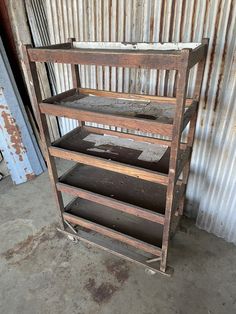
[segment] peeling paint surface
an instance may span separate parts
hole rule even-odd
[[[14,183],[25,182],[34,178],[35,174],[29,166],[27,162],[27,150],[23,143],[22,139],[22,135],[20,130],[15,120],[12,116],[6,104],[6,101],[2,93],[0,96],[0,149],[3,154],[7,164]],[[14,175],[15,171],[17,171],[18,175]]]
[[[16,184],[22,183],[33,179],[37,175],[38,175],[44,171],[45,165],[40,151],[38,147],[28,120],[10,68],[1,40],[0,41],[0,117],[0,149],[3,155],[13,182]]]
[[[17,154],[19,158],[19,161],[23,161],[23,154],[27,153],[26,152],[26,148],[23,145],[22,140],[21,133],[18,126],[17,125],[15,119],[11,116],[10,112],[3,110],[1,113],[2,118],[4,122],[4,123],[1,127],[5,129],[5,130],[9,135],[12,148],[15,150],[15,154]]]

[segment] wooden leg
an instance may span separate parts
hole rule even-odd
[[[81,83],[79,73],[78,65],[74,64],[71,64],[72,81],[73,88],[76,88],[77,89],[81,87]],[[73,47],[73,43],[75,40],[75,38],[69,38],[69,40],[68,40],[71,44]],[[82,127],[86,124],[84,123],[86,122],[78,120],[80,126]]]
[[[177,172],[177,168],[180,150],[180,145],[182,132],[183,118],[186,99],[186,92],[188,76],[189,72],[187,63],[183,63],[178,72],[177,86],[176,97],[176,107],[173,126],[172,140],[170,157],[169,170],[169,175],[168,173],[169,180],[167,188],[166,200],[165,217],[165,222],[163,231],[162,250],[162,257],[160,265],[160,270],[164,272],[166,271],[170,233],[171,218],[173,213],[175,194],[176,189],[175,188]],[[182,51],[183,56],[183,60],[188,60],[189,51]]]
[[[42,114],[39,109],[39,103],[42,99],[38,77],[37,73],[36,64],[29,61],[27,50],[27,46],[23,46],[24,60],[24,64],[26,68],[29,82],[28,82],[31,98],[32,103],[35,109],[37,116],[37,120],[39,128],[41,139],[43,144],[44,154],[47,163],[48,171],[57,206],[60,212],[62,219],[61,221],[64,222],[63,215],[64,210],[64,206],[61,192],[57,190],[55,183],[59,180],[58,179],[56,167],[54,157],[50,155],[48,148],[51,144],[47,122],[46,115]]]

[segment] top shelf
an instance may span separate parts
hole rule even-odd
[[[95,65],[106,66],[138,68],[177,70],[182,68],[183,64],[188,66],[190,68],[203,59],[206,54],[207,48],[207,40],[203,40],[202,43],[137,43],[101,42],[76,42],[66,43],[36,48],[28,48],[29,60],[35,62],[47,62],[73,64]]]

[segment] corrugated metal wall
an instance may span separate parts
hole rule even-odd
[[[186,213],[193,217],[197,217],[197,225],[201,228],[214,233],[236,244],[236,181],[236,135],[236,112],[235,93],[236,75],[235,71],[236,63],[235,53],[236,37],[236,2],[232,0],[151,0],[147,1],[141,0],[83,0],[45,0],[49,35],[51,43],[58,43],[66,41],[70,36],[82,41],[109,41],[160,42],[191,41],[200,42],[202,37],[209,37],[210,41],[208,57],[206,65],[192,161],[190,177],[187,192]],[[141,70],[87,66],[81,67],[82,85],[86,87],[129,92],[139,92],[163,95],[173,95],[176,72],[149,70]],[[55,65],[56,89],[62,91],[70,88],[70,68],[62,65]],[[61,123],[62,133],[67,132],[78,124],[72,120],[62,119]],[[191,71],[188,92],[190,96],[193,90],[195,72]]]

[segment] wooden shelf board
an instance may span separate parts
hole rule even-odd
[[[119,138],[119,132],[116,136],[107,134],[106,130],[86,128],[87,127],[78,127],[65,135],[52,144],[54,147],[98,157],[108,160],[119,162],[124,164],[142,168],[166,174],[168,174],[168,170],[170,154],[170,148],[162,145],[152,143],[152,144],[137,142],[132,139],[126,138]]]
[[[149,121],[154,121],[165,124],[172,124],[175,108],[172,101],[168,101],[168,97],[166,103],[147,99],[145,100],[141,98],[139,99],[128,99],[123,97],[117,98],[110,96],[109,98],[109,93],[100,95],[86,94],[81,94],[77,92],[73,96],[69,96],[59,101],[56,101],[55,104],[63,105],[69,108],[74,108],[89,111],[94,113],[109,114],[116,116],[119,116],[145,119]]]
[[[156,257],[153,255],[140,250],[138,250],[131,246],[125,244],[121,242],[102,235],[96,232],[83,228],[79,226],[75,226],[76,234],[71,232],[69,228],[66,228],[66,230],[61,230],[59,229],[57,230],[70,238],[75,238],[93,246],[103,250],[114,255],[131,262],[134,262],[139,265],[157,273],[170,277],[173,273],[173,269],[169,267],[165,273],[160,271],[159,261],[154,262],[150,263],[146,262]]]
[[[133,246],[138,245],[136,247],[158,256],[161,256],[161,250],[163,226],[143,219],[123,212],[119,212],[109,207],[97,204],[90,201],[77,198],[66,207],[64,215],[64,219],[70,222],[92,230],[112,238],[117,239],[123,243],[127,236],[128,242],[125,243]]]
[[[59,182],[67,185],[81,189],[111,198],[115,200],[130,204],[142,208],[147,209],[156,213],[163,214],[165,213],[166,191],[166,186],[142,180],[125,175],[116,173],[112,171],[109,171],[98,168],[80,164],[79,163],[64,175],[59,178]]]
[[[28,53],[30,61],[37,62],[50,62],[72,64],[83,64],[111,66],[118,67],[143,68],[173,70],[181,69],[183,63],[182,56],[182,51],[186,53],[186,46],[190,57],[189,67],[191,67],[202,59],[206,53],[207,44],[190,43],[190,45],[185,43],[172,44],[164,43],[165,44],[157,43],[145,44],[149,47],[144,47],[145,43],[136,44],[135,48],[127,49],[132,44],[124,45],[124,42],[122,47],[113,47],[112,49],[102,48],[86,48],[85,43],[83,43],[83,48],[74,48],[72,43],[63,43],[65,44],[60,44],[42,47],[32,48],[28,48]],[[98,43],[93,43],[93,46],[100,44]],[[114,46],[114,43],[108,43],[106,46],[110,44]],[[137,45],[141,45],[139,49]],[[165,47],[166,44],[169,47]]]
[[[109,197],[92,192],[79,188],[74,187],[63,183],[58,182],[56,185],[57,186],[57,190],[66,193],[75,197],[79,197],[83,199],[89,200],[96,203],[106,206],[108,206],[119,211],[131,214],[141,218],[146,219],[150,221],[164,225],[165,220],[165,216],[156,212],[154,212],[138,206],[119,201],[111,197]]]
[[[173,120],[175,112],[175,98],[119,93],[91,90],[93,89],[72,89],[44,100],[40,105],[41,112],[46,114],[65,117],[72,118],[82,121],[93,122],[126,128],[128,129],[139,130],[143,132],[149,132],[172,137]],[[196,111],[197,105],[192,99],[187,99],[186,103],[183,129],[187,125],[193,113]]]

